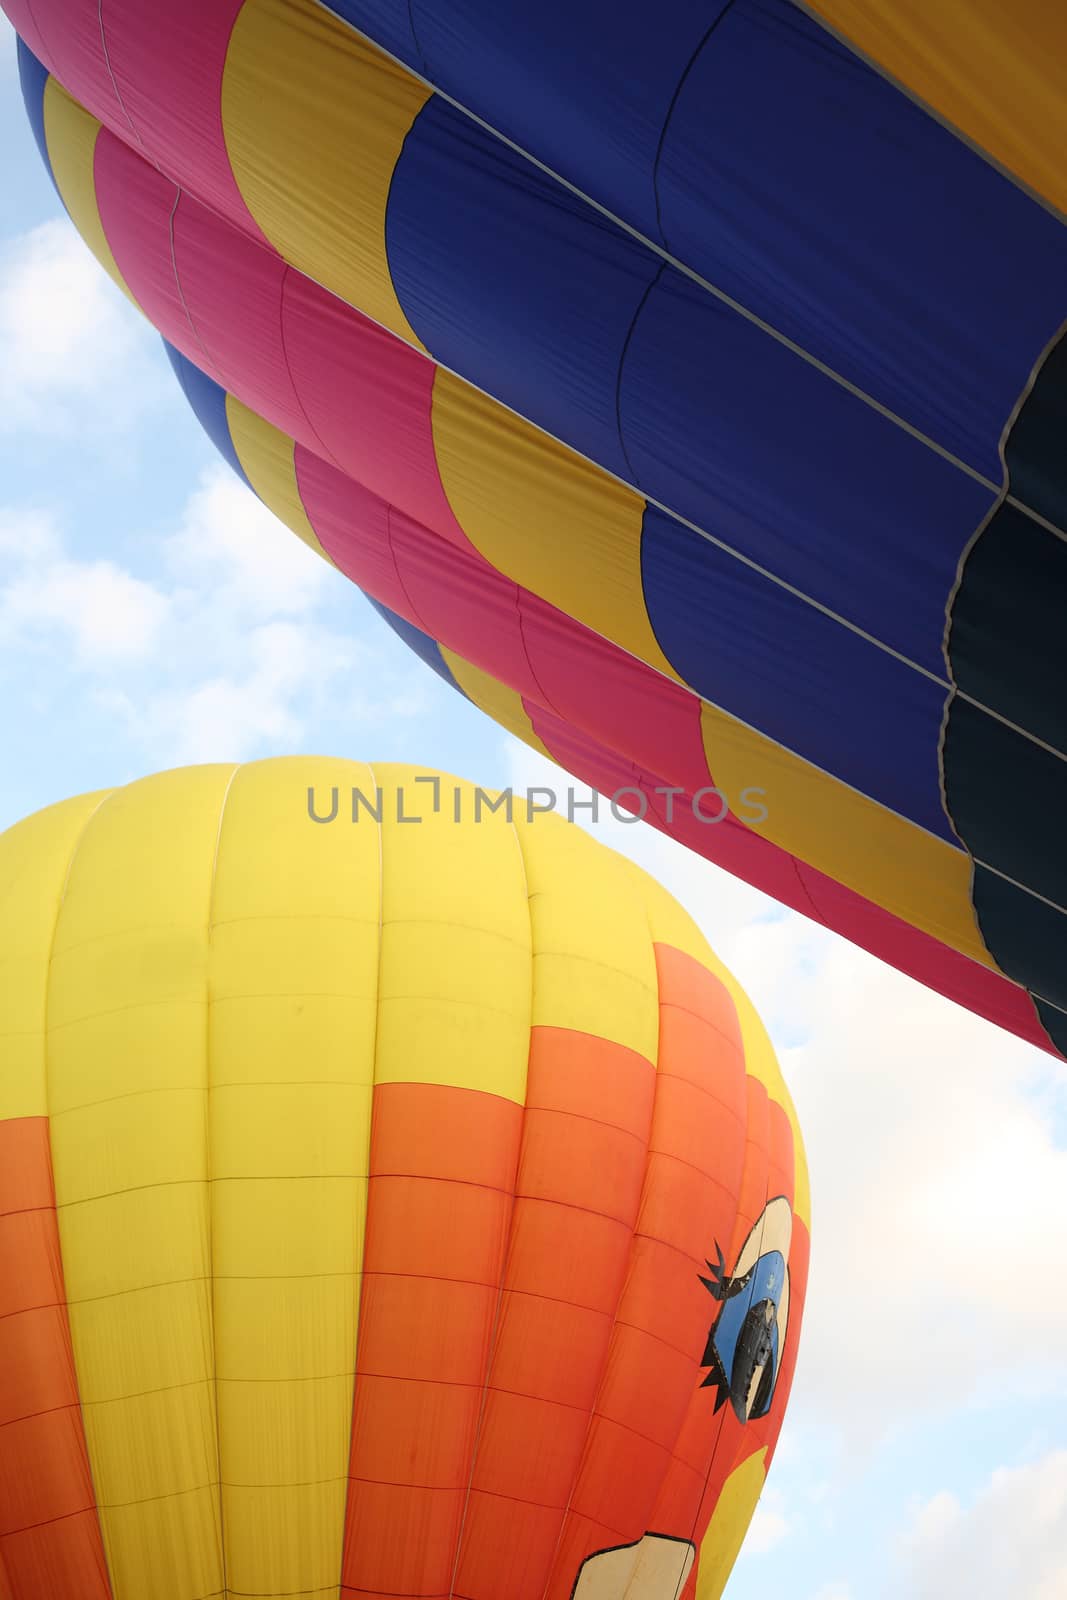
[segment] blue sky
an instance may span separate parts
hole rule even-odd
[[[815,1201],[812,1280],[796,1386],[776,1465],[727,1595],[734,1600],[785,1594],[792,1600],[1063,1600],[1067,1573],[1067,1072],[647,830],[608,821],[595,831],[650,869],[684,902],[747,987],[775,1037],[807,1137]],[[156,337],[104,277],[63,216],[24,121],[9,27],[0,21],[0,701],[3,707],[0,828],[59,798],[187,762],[307,751],[424,763],[496,786],[542,782],[550,766],[501,732],[414,659],[351,586],[275,523],[223,465],[187,410]]]

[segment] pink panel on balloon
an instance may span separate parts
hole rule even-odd
[[[405,591],[424,622],[420,625],[438,641],[520,693],[540,697],[540,689],[531,670],[524,643],[516,585],[476,555],[469,556],[430,534],[419,524],[394,509],[391,518],[392,546]]]
[[[283,314],[285,344],[294,383],[306,413],[328,453],[347,471],[403,512],[464,551],[476,554],[451,510],[440,480],[433,444],[431,405],[436,366],[426,357],[298,273],[292,272],[286,281]]]
[[[30,0],[4,0],[3,9],[18,34],[36,57],[48,70],[52,71],[52,56],[31,9]]]
[[[95,190],[104,232],[122,277],[150,321],[176,347],[217,380],[217,374],[207,360],[187,316],[174,274],[170,241],[172,215],[177,194],[176,186],[105,129],[97,139],[94,168]]]
[[[99,0],[32,0],[32,14],[43,53],[42,58],[66,90],[98,119],[128,142],[133,139],[130,123],[117,96],[108,66],[101,30]],[[6,6],[20,31],[13,9]]]
[[[297,484],[307,516],[324,550],[347,577],[378,600],[416,626],[423,626],[403,590],[390,545],[388,505],[311,451],[297,445],[294,456]]]
[[[104,0],[102,18],[109,62],[141,150],[170,176],[224,214],[257,240],[266,241],[242,198],[231,169],[225,145],[221,113],[222,78],[232,29],[243,0],[183,0],[178,4],[149,4],[144,0]]]
[[[196,200],[183,193],[174,221],[174,257],[182,294],[200,343],[224,387],[264,418],[301,443],[323,454],[322,448],[299,403],[289,371],[282,331],[281,304],[287,264],[270,248],[256,243]],[[192,359],[202,365],[195,350],[190,352]]]
[[[598,744],[628,751],[635,763],[666,774],[670,781],[693,790],[709,783],[698,698],[539,598],[522,593],[523,634],[537,679],[555,712],[579,731],[594,735]]]
[[[833,880],[802,864],[799,870],[822,919],[848,939],[854,941],[923,984],[934,988],[968,1009],[986,1017],[1046,1051],[1050,1044],[1027,991],[1002,975],[988,969],[922,933],[888,913],[857,898]]]

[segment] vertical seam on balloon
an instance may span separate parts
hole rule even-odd
[[[802,861],[790,852],[786,852],[792,865],[798,883],[805,900],[811,909],[810,914],[811,918],[816,924],[825,928],[829,926],[813,898],[811,890],[805,880],[801,868],[813,865]],[[868,900],[868,904],[877,904],[875,902]],[[879,907],[883,911],[887,911],[886,907]],[[867,899],[866,895],[860,898]],[[895,915],[891,911],[889,915]]]
[[[103,795],[85,819],[72,843],[59,895],[49,943],[43,1012],[44,1087],[48,1136],[49,1161],[52,1177],[57,1242],[63,1279],[69,1349],[79,1413],[79,1424],[92,1494],[96,1528],[108,1588],[114,1600],[115,1593],[101,1517],[99,1497],[85,1425],[84,1409],[81,1398],[79,1373],[74,1350],[74,1344],[62,1257],[62,1249],[51,1147],[51,1117],[49,1087],[49,1011],[56,940],[61,916],[65,903],[76,856],[94,819],[116,791],[112,790]]]
[[[529,1066],[533,1032],[534,941],[527,866],[519,832],[515,824],[513,808],[508,807],[508,823],[517,851],[522,874],[529,929],[530,964],[530,988],[526,1078],[523,1095],[522,1114],[516,1150],[516,1168],[508,1203],[508,1223],[501,1245],[496,1304],[486,1353],[485,1372],[471,1452],[470,1467],[459,1526],[456,1537],[448,1600],[454,1600],[479,1451],[481,1445],[494,1362],[497,1350],[507,1286],[511,1241],[517,1204],[518,1166],[521,1156],[529,1087]]]
[[[540,698],[541,708],[549,712],[561,720],[566,720],[557,709],[544,689],[530,655],[525,632],[525,619],[523,607],[523,597],[526,592],[517,582],[514,586],[514,601],[518,622],[519,639],[528,671]],[[523,697],[520,692],[519,697],[521,703]]]
[[[666,268],[666,263],[661,263],[655,274],[647,284],[637,303],[628,327],[620,354],[615,383],[615,406],[616,430],[621,453],[634,487],[641,491],[640,479],[631,462],[623,432],[621,406],[624,372],[632,339],[643,311],[654,289],[660,281]]]
[[[352,1474],[352,1456],[355,1434],[356,1401],[359,1378],[359,1344],[363,1321],[363,1301],[365,1286],[365,1255],[367,1226],[370,1209],[371,1151],[373,1144],[373,1126],[378,1078],[378,1046],[380,1029],[381,981],[384,921],[384,867],[383,808],[379,805],[375,823],[378,869],[376,978],[373,1033],[370,1058],[370,1114],[368,1118],[368,1137],[364,1179],[363,1236],[360,1251],[359,1287],[356,1296],[356,1330],[352,1361],[353,1380],[348,1452],[345,1472],[347,1481],[345,1511],[342,1525],[337,1597],[341,1600],[344,1590],[345,1556],[349,1526],[354,1512],[355,1480]],[[372,794],[377,794],[378,787],[374,765],[366,763],[370,775]]]
[[[400,567],[393,541],[392,520],[391,521],[393,508],[390,502],[384,501],[386,517],[386,543],[400,592],[407,603],[418,625],[427,636],[433,638],[433,631],[424,620],[411,599],[401,574]]]
[[[218,366],[210,356],[193,316],[185,296],[176,256],[175,221],[178,209],[184,192],[180,185],[175,185],[175,194],[168,220],[168,235],[172,272],[176,290],[183,313],[195,343],[202,352],[208,373],[225,389],[221,381],[222,375]]]
[[[657,227],[665,249],[669,249],[663,227],[659,189],[659,171],[667,134],[676,106],[688,77],[695,64],[711,37],[733,6],[734,0],[726,0],[720,11],[693,51],[674,89],[660,132],[653,164],[652,177],[653,195],[655,203]]]
[[[343,467],[326,444],[311,419],[295,379],[289,359],[286,337],[286,290],[295,269],[281,256],[284,268],[278,298],[278,314],[280,347],[285,368],[296,403],[309,431],[321,448],[322,457],[347,477]]]
[[[206,1185],[212,1364],[212,1390],[216,1448],[218,1531],[223,1600],[229,1600],[230,1592],[228,1578],[225,1527],[220,1415],[219,1411],[215,1255],[216,1224],[215,1211],[215,1186],[211,1156],[211,1104],[212,1090],[211,1057],[212,983],[211,958],[213,942],[215,896],[223,829],[227,804],[240,766],[234,765],[220,803],[208,897],[206,940],[205,1005],[205,1038],[204,1149]]]
[[[656,983],[657,1020],[656,1073],[656,1090],[653,1103],[653,1122],[655,1114],[655,1100],[658,1096],[662,1048],[662,1031],[664,1000],[661,983],[658,945],[652,924],[651,912],[647,896],[642,893],[641,897],[645,915],[645,921],[653,960]],[[656,1492],[656,1496],[649,1508],[650,1514],[654,1513],[659,1498],[674,1461],[678,1438],[675,1439]],[[671,1600],[678,1600],[687,1580],[680,1575],[676,1583],[675,1592]],[[698,1552],[694,1549],[693,1571],[695,1572],[698,1562]],[[633,1572],[627,1584],[627,1596],[633,1577]],[[647,1534],[650,1530],[646,1528],[643,1533]]]
[[[415,0],[407,0],[407,9],[410,29],[413,43],[423,74],[428,74],[428,64],[420,43],[415,18]]]
[[[97,16],[102,52],[109,79],[119,108],[133,136],[145,157],[160,171],[158,164],[147,152],[144,143],[124,101],[112,67],[103,14],[104,0],[97,0]]]

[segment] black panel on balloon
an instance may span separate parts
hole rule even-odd
[[[1027,985],[1033,993],[1067,1011],[1067,915],[981,867],[976,867],[973,891],[974,904],[983,939],[1007,976]],[[1048,1029],[1048,1019],[1043,1013],[1042,1021]]]
[[[1067,744],[1067,542],[1012,505],[1004,503],[977,540],[968,559],[952,611],[949,657],[957,688],[1061,751]],[[1067,421],[1060,446],[1067,457]]]
[[[944,745],[943,760],[946,800],[957,830],[974,858],[1059,905],[1067,907],[1067,763],[1021,733],[958,698],[952,704]],[[1000,961],[998,949],[990,945],[991,953]]]
[[[1039,1018],[1053,1045],[1067,1058],[1067,1012],[1040,1000],[1035,1003]]]

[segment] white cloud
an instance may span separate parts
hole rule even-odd
[[[0,558],[4,570],[11,572],[41,563],[60,554],[61,542],[53,517],[44,511],[32,508],[20,509],[17,513],[0,507]]]
[[[164,559],[176,582],[188,584],[226,612],[231,622],[270,615],[294,615],[311,610],[332,578],[329,566],[275,517],[227,467],[221,465],[205,474],[187,503],[180,529],[165,542]]]
[[[6,632],[21,632],[36,625],[62,629],[68,633],[81,661],[92,666],[140,659],[149,654],[157,643],[168,614],[168,600],[159,590],[107,561],[88,563],[58,558],[16,578],[0,591],[0,638]]]
[[[684,904],[750,995],[775,1039],[804,1132],[813,1186],[812,1271],[792,1407],[793,1418],[831,1427],[852,1450],[869,1448],[900,1423],[950,1412],[987,1395],[1040,1394],[1067,1381],[1067,1275],[1049,1268],[1067,1254],[1067,1152],[1055,1143],[1050,1106],[1062,1102],[1066,1080],[1062,1066],[794,913],[778,914],[766,898],[643,825],[606,824],[594,829],[599,838],[637,859]],[[568,784],[565,774],[509,739],[512,783]],[[1040,1338],[1026,1341],[1020,1323],[1034,1299],[1030,1285],[1040,1285]]]
[[[1057,1450],[1028,1465],[998,1470],[968,1507],[954,1493],[943,1491],[917,1508],[900,1543],[901,1592],[913,1600],[942,1600],[945,1595],[962,1595],[973,1600],[1062,1600],[1067,1593],[1067,1450]]]
[[[111,561],[80,562],[70,557],[53,519],[43,512],[0,513],[0,647],[13,655],[74,653],[83,675],[82,683],[97,712],[122,725],[128,736],[163,764],[244,758],[268,748],[299,743],[305,723],[332,710],[364,728],[415,716],[425,707],[430,680],[414,657],[402,674],[384,672],[379,644],[329,627],[325,603],[348,582],[294,536],[221,464],[205,473],[186,504],[176,533],[140,547],[158,575],[154,582]]]
[[[50,437],[90,432],[100,439],[111,439],[142,416],[162,387],[157,339],[149,326],[115,286],[65,217],[48,221],[11,242],[0,253],[0,417],[3,427],[47,431]]]

